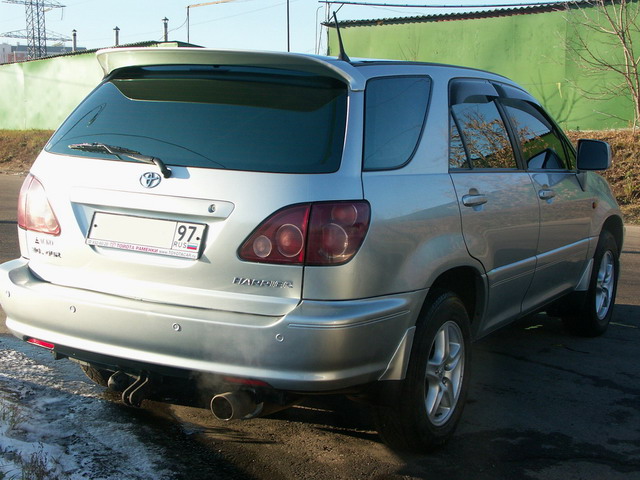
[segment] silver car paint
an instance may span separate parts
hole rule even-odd
[[[537,252],[537,263],[535,275],[522,308],[531,308],[548,298],[552,298],[574,288],[584,268],[589,246],[589,223],[593,210],[592,206],[595,199],[591,192],[583,191],[575,173],[553,172],[538,172],[530,174],[539,197],[540,211],[540,233]],[[546,192],[551,192],[549,199],[540,198]]]
[[[459,209],[448,171],[448,97],[447,84],[451,70],[462,75],[468,75],[469,70],[452,68],[447,70],[421,65],[393,64],[393,68],[376,62],[358,67],[368,79],[385,76],[424,75],[433,79],[433,89],[426,123],[420,143],[410,163],[400,169],[376,172],[363,172],[362,179],[365,197],[372,205],[372,219],[369,233],[357,256],[346,265],[332,269],[308,267],[305,272],[305,298],[323,299],[340,298],[362,298],[389,293],[427,289],[440,274],[457,266],[469,266],[481,272],[482,266],[468,255],[460,227]],[[360,150],[357,159],[363,158]],[[480,71],[479,75],[490,75]]]
[[[341,302],[324,302],[302,301],[285,316],[252,315],[230,311],[212,310],[146,302],[107,294],[43,283],[29,271],[25,259],[6,263],[0,271],[0,282],[11,289],[0,296],[7,313],[7,327],[19,337],[45,338],[50,342],[104,355],[205,373],[212,372],[264,380],[276,388],[291,390],[327,391],[375,381],[386,371],[405,333],[416,322],[416,313],[410,309],[422,299],[420,292]]]

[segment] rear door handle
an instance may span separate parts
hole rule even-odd
[[[464,206],[471,207],[476,207],[485,204],[488,200],[486,196],[481,194],[469,194],[462,197],[462,202]]]

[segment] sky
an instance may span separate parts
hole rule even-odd
[[[189,31],[187,31],[187,5],[210,3],[205,0],[65,0],[54,1],[44,0],[48,3],[63,4],[65,8],[52,8],[46,14],[46,29],[50,38],[56,35],[70,37],[73,29],[77,30],[77,46],[91,49],[111,46],[115,43],[114,28],[119,27],[120,44],[163,39],[163,18],[168,18],[169,40],[189,42],[205,47],[260,50],[287,51],[287,0],[220,0],[214,5],[191,6],[190,11]],[[316,0],[288,0],[290,51],[302,53],[324,53],[326,49],[326,36],[319,25],[326,18],[327,6]],[[442,13],[448,10],[416,7],[427,4],[466,5],[471,10],[474,5],[492,3],[479,0],[432,0],[382,0],[375,3],[411,5],[411,7],[383,6],[331,5],[330,11],[338,10],[338,20],[386,18]],[[26,29],[25,5],[0,1],[0,34]],[[0,37],[0,43],[26,44],[26,40]],[[498,0],[494,3],[514,3],[519,0]],[[465,11],[465,8],[455,8],[448,11]]]

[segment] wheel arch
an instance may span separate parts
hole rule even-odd
[[[618,246],[618,252],[620,253],[622,250],[624,238],[624,228],[622,219],[616,215],[612,215],[606,219],[602,226],[601,231],[607,231],[611,233]]]
[[[416,318],[416,322],[407,332],[401,341],[385,372],[380,376],[379,381],[390,380],[400,380],[405,378],[406,370],[413,346],[415,330],[425,327],[423,320],[432,302],[445,291],[450,291],[459,297],[465,307],[471,328],[471,339],[475,338],[475,333],[485,307],[486,299],[486,285],[480,272],[471,266],[460,266],[451,268],[439,274],[429,287],[428,292],[423,300]]]
[[[430,292],[424,302],[423,308],[427,305],[431,299],[438,291],[445,290],[453,292],[461,299],[465,306],[472,326],[480,319],[485,306],[486,298],[486,288],[480,272],[471,266],[460,266],[448,270],[442,273],[435,279],[430,288]]]

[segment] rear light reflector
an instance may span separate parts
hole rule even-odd
[[[241,246],[238,253],[242,260],[264,263],[319,266],[344,264],[352,258],[361,246],[368,230],[370,218],[370,208],[368,203],[363,201],[352,201],[296,205],[280,210],[264,221]]]
[[[51,343],[47,342],[34,338],[29,338],[25,341],[28,343],[45,348],[51,350],[55,349],[55,345]]]
[[[19,197],[18,206],[18,224],[20,228],[31,231],[43,233],[56,236],[60,235],[61,230],[57,219],[49,203],[44,189],[42,185],[33,175],[29,174],[26,178],[22,186]]]
[[[228,383],[256,387],[271,387],[269,384],[261,380],[245,378],[233,377],[223,377],[223,380]]]

